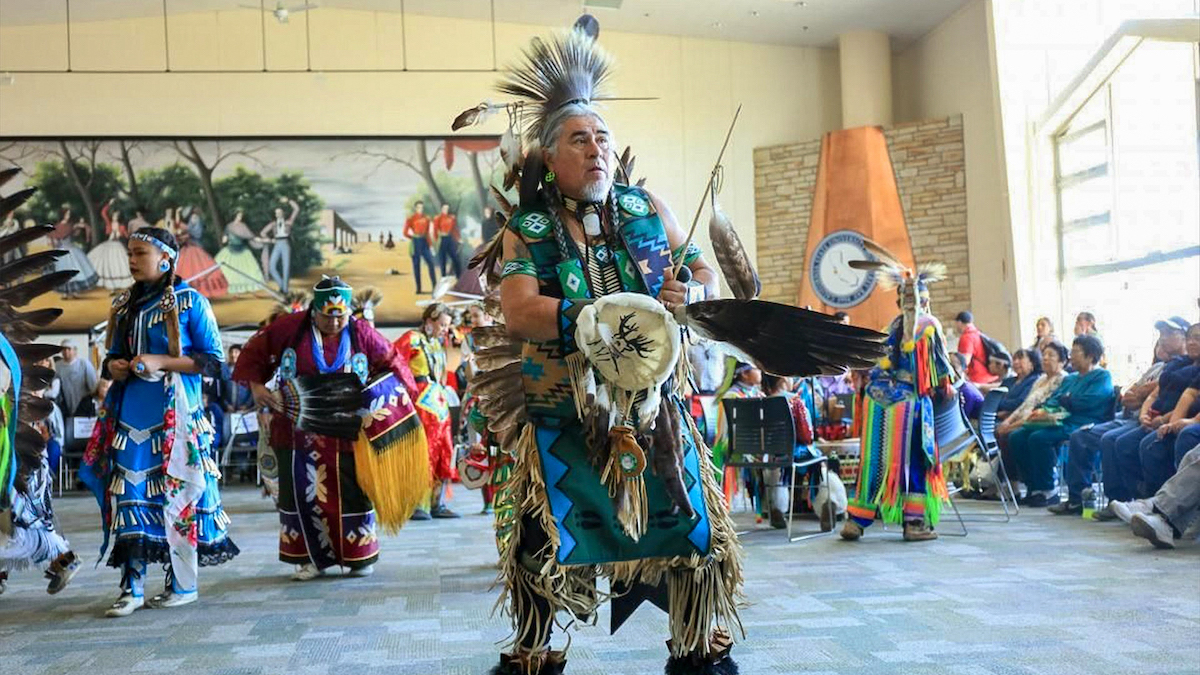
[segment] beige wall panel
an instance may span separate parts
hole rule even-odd
[[[1006,194],[1007,179],[998,120],[999,111],[993,64],[989,50],[988,8],[985,0],[973,0],[914,45],[897,57],[893,72],[897,123],[962,114],[966,164],[967,215],[971,287],[970,306],[953,310],[971,309],[981,330],[1007,343],[1018,344],[1023,336],[1019,335],[1017,286],[1013,271],[1013,241]]]
[[[168,20],[170,65],[171,70],[237,70],[260,71],[263,63],[262,42],[262,26],[260,13],[249,10],[187,12],[186,0],[174,0],[174,4],[169,6]]]
[[[375,12],[376,47],[378,54],[378,67],[382,69],[398,70],[405,68],[404,45],[404,23],[403,16],[398,12]]]
[[[492,31],[490,23],[486,21],[425,16],[408,12],[404,17],[405,52],[408,70],[456,70],[489,69],[493,68]]]
[[[66,24],[51,24],[49,25],[7,26],[0,25],[0,69],[5,71],[28,70],[65,71],[68,66]]]
[[[105,3],[95,2],[73,2],[70,7],[70,38],[72,69],[77,71],[92,70],[112,71],[139,70],[161,70],[166,68],[165,31],[162,0],[124,0],[121,10],[134,18],[112,19],[112,8]]]
[[[380,37],[376,20],[377,12],[343,9],[331,7],[323,7],[310,15],[312,35],[312,69],[317,70],[339,70],[376,69],[381,67],[379,60],[379,41]]]
[[[266,60],[268,71],[305,71],[308,66],[306,26],[308,18],[308,12],[290,15],[289,22],[283,25],[268,15],[265,24]]]

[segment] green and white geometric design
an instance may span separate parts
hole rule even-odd
[[[619,204],[623,210],[632,215],[639,217],[646,216],[650,211],[649,205],[646,200],[638,195],[632,193],[628,193],[619,197]]]
[[[551,230],[551,223],[549,219],[546,215],[536,212],[531,212],[524,217],[520,224],[520,229],[525,236],[532,239],[539,239],[543,238],[549,234]]]

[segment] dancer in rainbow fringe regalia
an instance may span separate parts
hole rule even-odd
[[[845,540],[857,540],[878,516],[886,523],[902,523],[905,541],[924,541],[938,538],[934,530],[947,492],[934,431],[934,396],[955,396],[952,383],[957,377],[949,359],[941,324],[929,311],[929,284],[944,277],[944,265],[924,265],[915,273],[877,245],[869,242],[868,248],[879,260],[850,262],[853,267],[880,272],[883,283],[896,287],[902,312],[891,324],[887,341],[888,353],[871,371],[859,401],[856,422],[861,425],[860,474],[855,497],[848,503],[848,519],[840,534]]]

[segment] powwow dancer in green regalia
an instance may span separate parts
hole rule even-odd
[[[515,634],[493,675],[563,673],[566,654],[549,649],[552,628],[559,611],[587,621],[606,598],[613,601],[613,630],[646,598],[669,612],[670,638],[666,674],[737,674],[730,650],[739,622],[742,576],[741,551],[704,444],[682,404],[681,387],[687,377],[680,332],[685,329],[732,344],[769,372],[792,375],[830,370],[881,353],[876,332],[840,325],[824,315],[750,299],[716,300],[717,277],[663,202],[628,180],[628,164],[619,167],[610,131],[595,106],[611,59],[594,41],[599,28],[593,24],[547,40],[535,39],[499,90],[518,98],[518,103],[476,106],[455,119],[454,130],[477,121],[492,109],[507,109],[513,126],[500,142],[508,167],[507,186],[520,183],[520,201],[502,231],[473,262],[499,281],[503,325],[474,329],[479,370],[469,386],[502,452],[512,458],[511,471],[495,495],[500,561],[501,606],[512,619]],[[742,278],[732,279],[722,250],[717,256],[732,288],[754,287],[753,269],[737,243]],[[600,593],[596,581],[603,575],[611,581],[611,593]]]

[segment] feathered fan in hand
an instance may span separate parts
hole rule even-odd
[[[51,369],[34,364],[58,353],[62,349],[56,345],[35,343],[38,333],[62,314],[62,308],[21,311],[35,298],[70,279],[77,272],[44,273],[63,252],[56,250],[18,257],[0,266],[0,540],[13,533],[12,509],[16,492],[26,492],[29,475],[41,469],[46,442],[42,434],[33,426],[46,419],[52,410],[51,402],[34,394],[48,387],[55,375]],[[52,230],[52,226],[36,226],[18,230],[0,239],[0,260],[8,259],[24,245],[44,236]],[[7,217],[33,195],[34,189],[26,189],[0,199],[0,219]],[[20,170],[13,168],[0,172],[0,187],[12,179]],[[26,501],[37,496],[26,495]]]

